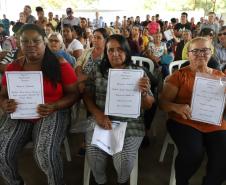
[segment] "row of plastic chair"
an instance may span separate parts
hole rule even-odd
[[[171,172],[169,185],[174,185],[176,184],[175,175],[174,165],[176,156],[177,154],[177,149],[173,141],[168,133],[167,134],[164,140],[163,146],[161,152],[159,161],[162,162],[163,162],[166,151],[169,144],[173,144],[174,146],[173,160],[171,168]],[[147,58],[143,57],[136,56],[132,56],[132,60],[134,64],[138,64],[139,66],[143,66],[145,62],[146,63],[149,69],[149,73],[150,71],[153,75],[154,68],[154,64],[153,61]],[[130,185],[137,185],[138,175],[138,152],[136,158],[135,162],[134,167],[130,176]],[[84,174],[83,185],[89,185],[90,178],[90,174],[91,170],[87,160],[87,157],[85,157],[84,168]],[[169,68],[170,74],[172,74],[174,67],[178,67],[176,68],[180,69],[181,65],[186,62],[186,60],[182,60],[180,61],[175,61],[170,63]],[[67,139],[67,137],[64,142],[64,143],[66,154],[68,161],[71,161],[71,157],[69,145]],[[76,133],[76,130],[73,130],[73,133]],[[154,133],[156,133],[155,130]]]

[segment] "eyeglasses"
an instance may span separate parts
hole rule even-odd
[[[48,39],[48,41],[52,43],[53,42],[59,43],[58,42],[60,41],[56,39]]]
[[[204,48],[200,49],[194,49],[187,52],[191,52],[193,55],[198,56],[202,53],[204,55],[209,55],[211,52],[211,48]]]
[[[29,45],[33,44],[34,45],[38,45],[43,42],[43,39],[39,38],[32,39],[28,39],[24,38],[25,39],[21,39],[20,42],[24,45]]]
[[[107,49],[107,52],[110,54],[114,54],[116,52],[119,54],[123,53],[125,51],[121,48],[119,47],[117,48],[111,48]]]
[[[219,33],[218,36],[222,36],[222,35],[226,36],[226,32],[222,32],[224,33]]]

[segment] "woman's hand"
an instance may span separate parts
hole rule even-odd
[[[104,113],[100,111],[94,115],[97,122],[99,126],[107,130],[111,130],[112,128],[112,123],[108,116],[106,115],[104,115]]]
[[[39,104],[37,108],[37,112],[41,118],[43,118],[48,116],[52,113],[57,110],[57,108],[56,104]]]
[[[145,95],[149,92],[151,86],[150,85],[150,81],[148,77],[147,76],[140,78],[140,79],[138,83],[139,90],[141,91],[142,95],[146,94]]]
[[[14,99],[5,99],[2,103],[1,108],[2,106],[3,111],[7,113],[11,113],[15,112],[18,104]]]
[[[175,112],[180,115],[183,119],[190,119],[191,117],[191,109],[189,105],[187,104],[177,104],[174,111]]]

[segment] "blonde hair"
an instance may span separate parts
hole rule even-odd
[[[191,45],[193,45],[195,43],[202,41],[207,42],[209,42],[210,47],[212,48],[212,44],[208,38],[204,37],[195,37],[197,38],[193,38],[188,44],[188,48],[187,46],[188,50],[189,51],[191,47]]]
[[[61,47],[61,49],[64,49],[65,47],[63,40],[63,39],[62,35],[58,32],[52,32],[54,33],[50,33],[48,37],[49,40],[52,36],[56,36],[60,43]]]

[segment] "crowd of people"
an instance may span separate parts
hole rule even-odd
[[[209,12],[207,21],[203,17],[196,23],[193,17],[189,22],[187,12],[181,13],[180,19],[172,17],[170,21],[161,20],[159,14],[146,16],[146,20],[141,21],[139,16],[133,17],[125,17],[116,16],[115,21],[108,26],[104,21],[103,17],[96,11],[96,18],[92,21],[88,18],[75,16],[72,8],[65,9],[67,16],[60,18],[52,12],[48,12],[47,18],[42,7],[36,7],[37,16],[32,15],[31,7],[27,4],[19,14],[18,21],[14,22],[7,19],[5,14],[0,22],[0,70],[2,77],[0,97],[1,107],[4,113],[0,121],[0,174],[9,185],[25,185],[24,181],[18,172],[17,165],[17,155],[28,141],[32,140],[34,144],[34,156],[41,169],[47,177],[49,185],[64,185],[63,172],[63,166],[60,154],[60,147],[70,125],[70,108],[78,101],[83,100],[86,107],[89,125],[85,134],[85,147],[86,155],[96,183],[100,185],[107,184],[105,167],[108,154],[90,143],[96,124],[107,130],[112,130],[112,120],[117,120],[127,122],[125,137],[122,151],[111,156],[117,173],[117,184],[129,184],[128,180],[134,164],[136,154],[140,146],[149,146],[148,131],[158,105],[163,110],[170,114],[167,123],[167,129],[177,147],[178,151],[175,164],[176,180],[176,185],[188,185],[190,179],[198,169],[206,151],[208,158],[206,173],[202,185],[221,185],[226,179],[226,123],[224,115],[220,126],[215,126],[205,123],[191,120],[191,105],[192,91],[196,73],[200,72],[216,78],[224,78],[226,73],[226,27],[223,20],[219,19],[214,12]],[[141,94],[141,115],[137,118],[128,118],[117,116],[109,116],[104,114],[109,68],[118,69],[136,69],[143,70],[144,76],[136,83]],[[10,113],[14,113],[18,106],[18,102],[8,97],[6,77],[4,71],[42,71],[43,75],[44,96],[45,102],[36,108],[40,118],[24,120],[10,118]],[[150,73],[146,68],[132,63],[131,56],[140,56],[148,58],[154,63],[154,73]],[[177,60],[188,60],[181,69],[169,76],[169,64]],[[10,28],[14,33],[10,36]]]

